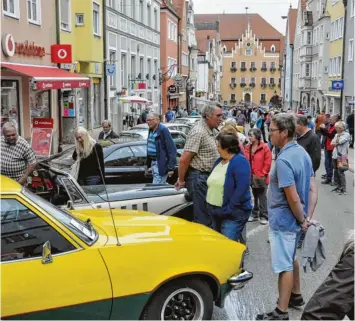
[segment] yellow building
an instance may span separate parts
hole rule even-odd
[[[340,97],[340,91],[331,91],[332,84],[332,80],[340,80],[342,71],[343,43],[344,19],[344,6],[342,1],[329,0],[327,3],[327,13],[329,14],[331,26],[330,31],[329,61],[328,82],[328,91],[326,95],[329,99],[329,114],[340,113],[341,104]]]
[[[69,69],[73,72],[82,74],[90,78],[90,87],[63,91],[63,111],[67,108],[69,104],[75,108],[75,115],[72,117],[65,116],[63,119],[63,137],[64,143],[72,141],[73,131],[76,126],[82,126],[90,130],[95,131],[94,136],[101,125],[102,120],[105,118],[104,101],[104,68],[103,37],[104,33],[103,22],[103,0],[62,0],[60,3],[60,27],[59,44],[70,44],[72,47],[72,64],[62,65],[60,68]]]
[[[241,102],[251,102],[255,105],[268,105],[272,97],[276,95],[280,96],[280,89],[281,85],[279,64],[279,52],[277,52],[275,47],[268,52],[261,41],[258,40],[249,25],[242,37],[229,52],[225,52],[223,58],[223,76],[221,84],[221,90],[222,100],[225,105],[230,105],[237,104]]]

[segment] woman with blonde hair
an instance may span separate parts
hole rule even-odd
[[[332,157],[334,172],[334,180],[337,186],[332,192],[337,192],[341,195],[346,195],[346,182],[345,171],[348,170],[348,152],[349,146],[351,139],[351,137],[349,133],[345,131],[346,125],[344,121],[339,121],[335,123],[335,129],[337,133],[331,142],[331,146],[335,146],[332,153]]]
[[[73,153],[72,158],[76,161],[72,168],[72,174],[77,180],[80,185],[99,185],[103,183],[104,179],[104,163],[103,150],[102,146],[93,139],[85,128],[79,127],[74,131],[75,143],[75,149]]]

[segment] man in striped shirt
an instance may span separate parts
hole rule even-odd
[[[147,115],[147,121],[149,128],[149,132],[147,144],[147,168],[152,171],[153,177],[153,184],[166,184],[167,178],[173,175],[177,162],[176,160],[177,152],[175,144],[167,127],[160,123],[160,115],[156,113],[152,112]]]

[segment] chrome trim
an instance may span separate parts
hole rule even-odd
[[[232,289],[238,290],[244,287],[246,283],[248,283],[253,277],[253,273],[246,270],[242,270],[242,272],[238,274],[236,274],[232,276],[228,279],[228,284],[232,286],[234,288]]]

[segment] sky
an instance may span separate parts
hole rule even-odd
[[[298,7],[298,0],[193,0],[194,4],[194,10],[195,14],[208,13],[245,13],[246,11],[245,7],[248,7],[248,13],[257,13],[261,16],[282,34],[285,34],[286,28],[286,19],[280,18],[287,15],[291,3],[293,9]]]

